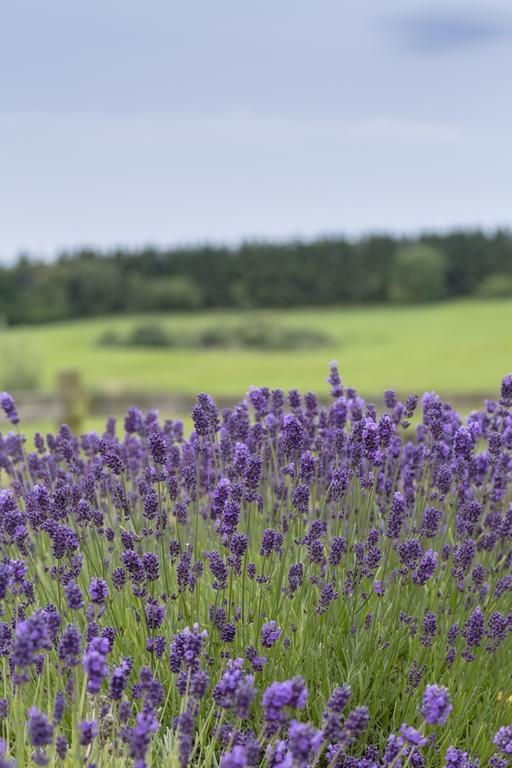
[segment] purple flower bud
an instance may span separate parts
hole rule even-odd
[[[108,665],[106,661],[106,657],[110,649],[108,639],[95,637],[91,641],[83,656],[82,661],[83,668],[87,675],[87,691],[92,694],[98,693],[101,687],[103,680],[108,673]]]
[[[512,403],[512,373],[505,375],[501,384],[501,397],[502,403],[506,406],[510,406]]]
[[[496,734],[493,742],[497,747],[499,751],[506,755],[512,755],[512,725],[501,727]],[[510,397],[512,397],[512,374],[510,377],[510,386],[511,388]]]
[[[412,745],[417,746],[423,746],[427,743],[427,739],[417,730],[411,726],[410,726],[405,723],[403,723],[400,729],[400,734],[406,742]]]
[[[108,595],[108,588],[106,583],[103,579],[99,578],[92,578],[89,590],[89,592],[92,602],[100,605],[104,603]]]
[[[432,684],[427,687],[423,697],[422,705],[420,711],[426,722],[432,725],[444,725],[453,707],[450,700],[449,692],[445,687]]]
[[[46,715],[40,712],[36,707],[32,707],[29,711],[29,718],[28,727],[30,743],[36,747],[43,747],[52,743],[53,737],[53,726],[49,723]]]
[[[81,746],[87,746],[91,744],[94,739],[98,734],[98,725],[96,719],[91,721],[83,721],[78,724],[78,729],[80,733],[79,742]]]
[[[260,631],[262,645],[266,648],[271,648],[275,643],[278,639],[281,633],[281,629],[277,625],[276,621],[272,620],[269,622],[265,623]]]
[[[19,423],[19,418],[15,403],[11,395],[6,392],[0,393],[0,405],[4,412],[7,418],[11,423],[15,425]]]

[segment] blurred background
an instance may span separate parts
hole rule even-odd
[[[404,394],[435,389],[465,410],[484,397],[495,397],[501,377],[512,368],[512,148],[509,137],[512,108],[507,89],[512,73],[512,8],[507,0],[403,0],[344,2],[337,0],[240,1],[80,0],[0,0],[0,388],[16,395],[26,431],[51,429],[63,418],[78,428],[100,427],[107,414],[121,415],[129,404],[159,408],[165,418],[186,414],[196,392],[209,391],[223,406],[242,396],[253,385],[321,391],[329,360],[338,359],[344,381],[377,402],[388,386]]]

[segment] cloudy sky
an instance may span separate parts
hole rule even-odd
[[[10,259],[23,250],[46,257],[65,247],[190,243],[208,240],[234,243],[243,238],[278,238],[389,230],[401,232],[427,228],[510,225],[512,214],[512,99],[512,7],[509,0],[257,0],[0,0],[0,259]]]

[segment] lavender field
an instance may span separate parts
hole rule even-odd
[[[109,419],[102,434],[74,435],[63,425],[54,436],[36,434],[33,445],[24,439],[14,400],[5,392],[0,399],[6,422],[0,438],[0,623],[0,765],[106,768],[166,766],[301,768],[505,768],[512,754],[512,376],[505,376],[493,399],[463,418],[433,392],[400,401],[392,390],[385,391],[382,413],[343,383],[333,363],[327,381],[331,405],[320,408],[315,394],[253,387],[241,403],[220,413],[210,395],[199,394],[192,412],[193,431],[185,436],[182,423],[130,408],[122,424]]]

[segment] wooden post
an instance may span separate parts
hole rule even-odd
[[[79,433],[83,419],[86,415],[86,400],[81,385],[81,380],[79,371],[73,369],[61,371],[57,375],[57,389],[61,406],[61,423],[66,423],[75,434]]]

